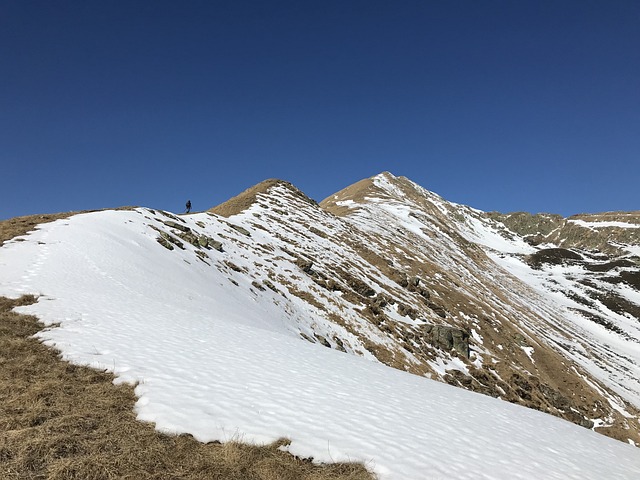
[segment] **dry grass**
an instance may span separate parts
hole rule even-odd
[[[43,328],[35,317],[20,315],[10,310],[15,306],[35,302],[35,297],[26,296],[16,301],[0,297],[0,479],[168,479],[283,480],[291,479],[324,480],[332,479],[367,480],[374,478],[362,465],[349,463],[317,465],[279,450],[286,440],[263,446],[252,446],[236,442],[203,444],[186,435],[172,436],[156,432],[152,425],[136,421],[133,409],[136,398],[130,385],[114,386],[111,374],[69,364],[61,360],[55,351],[46,347],[31,336]]]
[[[74,213],[60,213],[56,214],[32,215],[12,218],[4,221],[0,221],[0,245],[6,241],[16,237],[24,235],[33,230],[38,224],[50,222],[71,216]]]
[[[302,192],[290,183],[279,179],[268,179],[257,184],[247,189],[236,196],[208,210],[210,212],[227,218],[240,213],[252,206],[256,201],[259,194],[265,193],[271,188],[278,185],[282,185],[288,188],[296,196],[310,203],[316,203]]]
[[[26,234],[35,229],[37,225],[69,217],[77,214],[93,212],[98,210],[85,210],[83,211],[77,211],[52,214],[43,214],[23,216],[0,221],[0,246],[6,241]],[[121,206],[113,210],[131,210],[137,207],[129,206]]]

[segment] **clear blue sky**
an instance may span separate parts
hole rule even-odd
[[[133,205],[180,211],[189,197],[195,210],[206,209],[269,177],[288,179],[317,201],[356,181],[386,170],[405,176],[450,200],[487,210],[571,213],[640,209],[640,2],[634,0],[522,1],[325,1],[54,1],[0,0],[0,219],[27,214]]]

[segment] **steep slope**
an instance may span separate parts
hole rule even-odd
[[[39,302],[19,309],[37,315],[52,327],[38,334],[47,344],[59,347],[67,360],[115,371],[119,381],[136,382],[138,419],[154,422],[158,430],[174,433],[190,433],[203,442],[241,438],[248,441],[269,442],[283,436],[292,439],[288,449],[294,454],[319,460],[362,460],[383,479],[482,478],[636,478],[640,473],[638,450],[553,417],[380,365],[375,356],[389,350],[391,359],[416,371],[435,369],[384,327],[394,321],[408,330],[425,329],[426,321],[398,311],[399,301],[423,298],[425,316],[434,321],[442,319],[440,299],[427,300],[421,282],[395,282],[341,238],[367,239],[356,226],[318,208],[285,183],[276,183],[244,210],[226,218],[205,213],[179,217],[155,210],[109,211],[78,215],[41,226],[33,233],[6,243],[0,250],[0,294],[17,296],[26,291],[40,294]],[[399,299],[372,304],[367,302],[380,296],[383,285]],[[463,352],[442,357],[464,368]],[[317,293],[313,300],[304,300],[305,292]],[[330,279],[324,268],[341,275]],[[376,259],[373,247],[363,255]],[[398,271],[400,266],[385,263],[387,268]],[[383,324],[371,320],[384,314]]]
[[[522,236],[532,245],[551,244],[564,248],[576,248],[591,251],[599,251],[605,254],[616,256],[632,254],[640,255],[638,247],[640,243],[640,211],[633,212],[608,212],[596,214],[580,214],[565,218],[559,215],[545,214],[532,214],[525,212],[518,212],[507,214],[503,214],[496,212],[489,212],[487,216],[504,224],[511,230]]]
[[[448,202],[407,180],[386,173],[352,186],[321,202],[322,207],[340,216],[366,234],[362,241],[397,270],[421,278],[420,283],[430,295],[429,301],[437,307],[418,301],[411,302],[415,317],[437,324],[452,326],[469,332],[470,353],[468,361],[462,355],[452,356],[446,351],[421,350],[416,356],[446,381],[548,412],[621,439],[638,441],[638,364],[637,341],[639,334],[637,317],[624,320],[624,335],[620,336],[616,331],[597,324],[565,308],[543,289],[535,288],[540,282],[531,282],[521,270],[534,271],[525,263],[541,251],[482,212]],[[407,329],[399,322],[400,337],[408,335]],[[597,269],[606,262],[593,260],[593,268]],[[615,347],[621,343],[625,346],[620,351]]]

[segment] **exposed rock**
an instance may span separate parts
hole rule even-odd
[[[393,276],[392,274],[392,279],[402,287],[404,288],[408,287],[409,283],[407,275],[404,273],[398,272],[394,272]]]
[[[164,246],[170,250],[174,250],[166,245],[172,245],[176,246],[184,251],[184,244],[176,238],[164,231],[159,231],[160,235],[157,239],[158,243]]]
[[[431,344],[443,350],[448,351],[455,350],[457,353],[465,358],[469,358],[469,333],[463,330],[449,326],[433,325],[425,325],[422,327],[423,333],[423,337]]]
[[[312,269],[313,265],[313,262],[309,260],[302,258],[297,258],[295,262],[296,265],[304,272],[308,274],[312,274],[313,273]]]
[[[174,248],[174,246],[163,236],[161,235],[156,238],[156,239],[158,243],[169,250],[173,250]]]
[[[446,318],[447,313],[445,308],[432,302],[428,302],[428,307],[435,313],[442,318]]]
[[[276,286],[269,280],[268,279],[264,279],[262,283],[268,288],[273,291],[277,293],[280,293]]]
[[[205,235],[201,235],[196,238],[195,246],[202,248],[210,249],[214,249],[222,252],[223,250],[221,242],[217,241],[212,238]]]
[[[408,316],[412,319],[414,320],[419,317],[418,316],[418,311],[413,308],[403,303],[398,303],[397,310],[398,314],[402,316]]]
[[[309,231],[322,238],[328,238],[328,235],[324,232],[317,228],[313,226],[309,226]]]
[[[251,236],[251,234],[248,230],[241,226],[234,224],[229,223],[229,226],[237,231],[242,234],[246,236]]]
[[[374,289],[370,287],[367,283],[356,277],[348,272],[342,271],[342,277],[346,284],[354,291],[360,295],[366,297],[370,297],[376,294]]]
[[[314,334],[315,338],[317,339],[320,344],[326,347],[331,348],[331,345],[325,337],[321,335]]]
[[[342,352],[346,352],[346,350],[343,342],[339,337],[335,336],[334,335],[333,339],[336,344],[336,349]]]
[[[174,228],[183,232],[190,232],[191,230],[189,227],[181,223],[174,221],[169,220],[162,222],[166,225],[172,228]]]
[[[238,266],[232,262],[228,260],[227,259],[224,263],[232,270],[238,272],[244,272],[244,269]]]
[[[571,410],[564,413],[563,416],[565,419],[583,427],[589,429],[593,428],[594,422],[590,420],[581,414],[575,411]]]
[[[411,292],[415,292],[422,296],[427,301],[430,297],[430,293],[425,287],[420,284],[421,281],[419,277],[415,276],[408,279],[406,287]]]
[[[196,247],[199,247],[199,240],[197,236],[189,231],[190,232],[185,232],[177,231],[179,232],[174,232],[174,234],[186,242]]]
[[[579,254],[571,250],[564,248],[546,248],[538,251],[528,257],[528,261],[532,266],[537,267],[543,264],[552,264],[556,265],[561,264],[572,263],[572,261],[580,261],[583,257]]]

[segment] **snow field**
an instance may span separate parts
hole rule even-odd
[[[276,293],[252,294],[250,277],[222,268],[222,260],[233,253],[210,252],[212,266],[197,260],[191,249],[169,251],[157,243],[147,209],[130,212],[99,211],[44,225],[23,242],[11,242],[0,249],[0,294],[15,297],[28,292],[43,295],[37,304],[19,309],[36,315],[48,324],[60,322],[61,326],[41,332],[39,337],[62,350],[67,360],[115,371],[120,381],[136,382],[138,419],[155,422],[158,429],[174,433],[190,433],[202,441],[241,439],[252,442],[269,442],[283,436],[292,439],[289,452],[321,461],[362,460],[383,479],[424,479],[428,478],[563,479],[640,478],[640,453],[634,448],[547,415],[395,370],[374,362],[300,340],[297,325],[314,322],[303,309],[287,312],[274,302],[281,300]],[[184,217],[189,225],[204,221],[208,233],[232,235],[223,222],[204,214]]]

